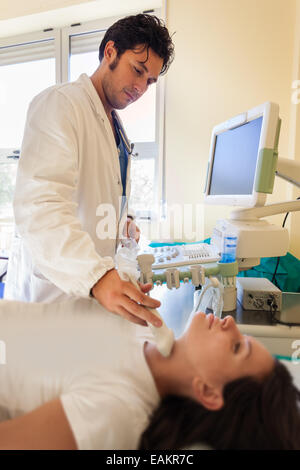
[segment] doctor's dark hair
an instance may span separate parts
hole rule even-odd
[[[147,14],[137,14],[139,15],[128,16],[114,23],[106,32],[99,49],[99,60],[102,61],[105,47],[108,41],[112,40],[117,50],[117,55],[118,59],[126,50],[133,50],[136,46],[144,44],[149,54],[149,47],[164,61],[160,75],[165,74],[174,58],[174,46],[168,30],[160,19],[153,15]]]
[[[275,366],[270,375],[260,382],[252,378],[244,378],[228,383],[224,389],[224,405],[222,409],[215,411],[208,410],[196,401],[180,396],[169,395],[163,399],[159,407],[155,410],[149,425],[142,435],[140,442],[140,449],[154,450],[185,449],[189,447],[196,450],[201,444],[217,450],[300,450],[300,392],[295,386],[288,370],[283,364],[275,359]]]

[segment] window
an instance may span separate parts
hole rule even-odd
[[[5,148],[0,154],[0,219],[12,219],[13,216],[12,211],[12,204],[14,189],[16,178],[17,168],[18,150],[13,150],[13,152],[7,152]]]
[[[1,40],[0,55],[0,169],[0,253],[3,257],[8,249],[13,227],[12,225],[13,215],[12,205],[17,169],[17,164],[21,145],[28,106],[33,97],[46,88],[56,83],[55,39],[58,33],[48,33],[28,35],[13,39]]]
[[[0,101],[1,105],[0,122],[1,135],[0,142],[0,148],[20,148],[24,129],[27,109],[32,98],[44,89],[55,84],[55,51],[54,39],[41,41],[0,48]]]
[[[69,40],[69,81],[75,81],[83,72],[90,75],[96,70],[99,64],[98,54],[99,46],[104,36],[105,32],[104,30],[90,32],[82,34],[71,34],[76,27],[73,27],[69,32],[67,36]]]
[[[0,218],[1,222],[0,227],[0,259],[3,257],[7,259],[13,232],[13,225],[11,221],[13,217],[12,208],[12,203],[15,184],[17,168],[16,162],[18,158],[18,151],[14,151],[11,155],[6,155],[7,152],[0,153]],[[2,265],[0,260],[0,276],[1,276],[1,271]]]

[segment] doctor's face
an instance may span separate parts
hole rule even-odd
[[[189,361],[195,371],[210,385],[223,387],[226,383],[243,377],[250,376],[258,379],[262,379],[270,373],[274,365],[274,361],[272,356],[264,346],[254,338],[249,336],[243,335],[238,329],[233,317],[228,316],[221,320],[212,314],[197,313],[192,320],[189,328],[185,334],[181,338],[185,344],[186,354]]]
[[[163,65],[163,59],[158,56],[151,48],[147,49],[144,45],[139,45],[133,50],[127,50],[118,58],[117,53],[113,41],[109,41],[106,46],[105,51],[105,57],[107,64],[106,72],[102,80],[102,87],[108,106],[113,109],[122,109],[138,99],[143,95],[150,85],[156,82]]]

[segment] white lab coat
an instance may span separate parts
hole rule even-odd
[[[61,300],[71,296],[88,297],[92,286],[110,269],[114,267],[114,256],[119,240],[120,199],[122,195],[122,186],[118,151],[112,130],[101,101],[89,77],[83,73],[76,82],[57,85],[47,89],[32,100],[28,111],[18,170],[14,204],[16,230],[9,262],[7,279],[4,298],[34,302],[49,302]],[[107,212],[101,212],[99,204],[108,204],[110,209],[114,207],[116,217],[110,219],[110,239],[99,239],[99,224],[107,216]],[[127,173],[126,196],[130,194],[130,158],[129,157]]]

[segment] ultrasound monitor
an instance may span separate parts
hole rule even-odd
[[[277,148],[280,128],[279,109],[277,104],[268,102],[232,118],[214,127],[211,140],[210,154],[205,192],[205,203],[246,207],[251,207],[264,205],[266,198],[266,194],[272,192],[277,161]]]

